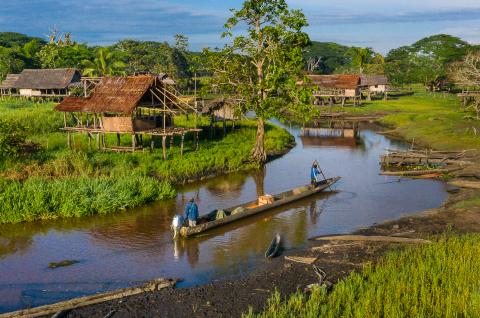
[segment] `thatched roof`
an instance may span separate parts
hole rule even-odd
[[[16,87],[16,83],[19,77],[19,74],[8,74],[5,79],[5,80],[0,83],[0,89],[11,89]]]
[[[27,69],[23,70],[19,76],[18,80],[16,81],[15,88],[22,89],[64,89],[68,88],[70,84],[80,81],[81,75],[78,70],[71,68],[66,69]]]
[[[360,84],[360,77],[356,75],[341,74],[337,75],[307,75],[311,82],[306,84],[310,86],[317,86],[321,88],[326,88],[349,89],[353,89],[357,88]]]
[[[156,85],[160,85],[161,81],[156,76],[144,75],[139,76],[121,77],[104,77],[96,87],[91,96],[87,98],[73,97],[67,97],[55,108],[57,111],[72,112],[85,112],[100,113],[105,112],[129,114],[133,112],[149,89]]]
[[[384,75],[363,75],[365,76],[361,76],[361,85],[364,86],[369,86],[384,85],[388,85],[388,80],[386,76]]]

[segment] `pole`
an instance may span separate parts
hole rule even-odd
[[[314,163],[317,163],[317,165],[321,174],[326,182],[327,179],[325,175],[324,175],[323,171],[320,166],[320,165],[316,159]],[[334,191],[333,190],[329,184],[328,188],[329,186],[330,191]]]

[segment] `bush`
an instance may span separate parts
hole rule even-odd
[[[23,151],[26,137],[25,130],[23,126],[19,124],[14,124],[11,122],[1,119],[0,120],[0,159],[4,159],[10,157],[17,157],[21,155]]]

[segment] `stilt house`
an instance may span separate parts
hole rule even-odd
[[[360,84],[360,77],[356,75],[340,74],[338,75],[307,75],[309,82],[301,84],[308,86],[317,88],[316,89],[313,94],[315,99],[314,103],[318,105],[324,105],[327,101],[330,105],[340,101],[344,106],[347,100],[351,100],[354,105],[361,103]]]
[[[17,93],[16,84],[17,81],[19,77],[19,74],[8,74],[5,79],[5,80],[0,83],[0,94],[1,96],[5,96],[12,95]]]
[[[39,98],[61,98],[69,95],[69,90],[72,86],[80,84],[81,76],[80,72],[75,69],[70,68],[66,69],[26,69],[21,72],[13,85],[16,90],[16,94],[12,96]]]
[[[194,133],[197,138],[198,147],[198,128],[174,128],[174,116],[178,114],[198,113],[193,106],[182,102],[177,97],[176,90],[171,84],[171,79],[165,76],[139,75],[141,76],[117,77],[105,77],[100,80],[89,97],[67,97],[56,107],[57,111],[64,112],[64,129],[68,134],[69,145],[71,132],[86,132],[91,136],[96,134],[97,140],[97,147],[105,150],[120,151],[134,151],[143,149],[143,136],[150,136],[152,151],[154,146],[153,137],[161,135],[165,158],[166,137],[171,137],[172,144],[174,136],[182,136],[182,153],[185,134]],[[128,134],[132,136],[132,147],[120,147],[120,134]],[[105,136],[107,134],[117,134],[117,146],[107,146]]]
[[[371,95],[383,94],[385,99],[387,99],[388,89],[388,78],[384,75],[362,75],[361,78],[361,85],[362,89],[366,91],[368,100],[371,100]]]

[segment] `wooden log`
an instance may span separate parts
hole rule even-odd
[[[11,318],[18,317],[31,318],[45,316],[54,314],[58,312],[92,305],[139,294],[149,292],[155,291],[170,287],[174,287],[177,281],[178,280],[166,279],[158,279],[145,284],[144,286],[138,287],[127,288],[114,291],[76,298],[54,304],[28,309],[21,310],[4,314],[0,314],[0,318]]]
[[[435,174],[440,173],[445,174],[457,171],[464,169],[463,167],[455,167],[457,168],[443,169],[434,169],[415,171],[384,171],[380,173],[380,175],[391,176],[418,176],[430,174]]]
[[[458,180],[454,180],[450,182],[447,183],[450,185],[462,188],[479,189],[480,189],[480,181],[476,181]]]
[[[375,236],[353,235],[335,235],[333,236],[321,236],[313,238],[313,240],[320,241],[363,241],[378,242],[401,243],[424,244],[428,244],[432,242],[424,239],[412,238],[399,237],[383,236]]]
[[[289,256],[285,256],[285,259],[289,261],[305,264],[310,265],[314,263],[318,258],[319,257],[305,257]]]

